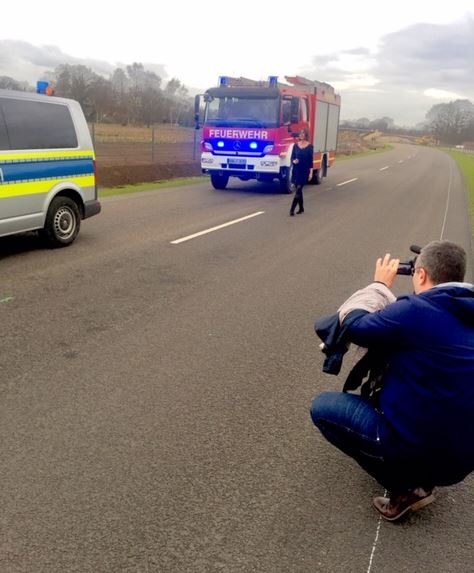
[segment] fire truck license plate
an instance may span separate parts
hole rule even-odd
[[[238,166],[245,166],[246,164],[246,159],[242,158],[228,158],[227,162],[228,162],[229,166],[230,164]]]

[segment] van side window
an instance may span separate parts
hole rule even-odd
[[[0,150],[8,150],[10,147],[8,136],[8,134],[3,116],[0,108]]]
[[[1,100],[0,104],[3,108],[6,126],[10,137],[10,149],[43,149],[76,148],[78,144],[75,129],[69,110],[66,105],[29,101],[6,98]]]

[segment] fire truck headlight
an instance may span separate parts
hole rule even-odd
[[[203,149],[207,151],[212,151],[213,149],[212,144],[208,142],[204,142],[203,145]]]
[[[258,148],[258,146],[257,142],[252,141],[249,145],[250,148],[254,150]]]
[[[268,145],[264,147],[263,152],[263,153],[267,154],[271,153],[274,147],[273,145]]]
[[[224,147],[224,141],[218,141],[217,143],[217,147],[222,148]]]

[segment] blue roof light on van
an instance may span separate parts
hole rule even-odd
[[[50,85],[49,81],[39,80],[36,85],[36,93],[41,94],[50,95],[54,95],[54,88]]]
[[[37,81],[36,88],[36,92],[39,93],[45,94],[46,92],[47,87],[49,86],[49,82],[40,80],[41,81]]]

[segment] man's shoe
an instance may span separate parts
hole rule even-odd
[[[408,512],[413,512],[432,503],[435,499],[432,490],[425,490],[422,488],[417,488],[400,494],[393,494],[390,498],[384,497],[375,497],[373,501],[374,508],[381,514],[383,518],[389,521],[395,521],[399,519]]]
[[[294,212],[292,211],[290,211],[289,215],[292,216],[294,216]]]
[[[303,208],[299,210],[298,210],[296,214],[300,214],[304,213],[304,209]]]

